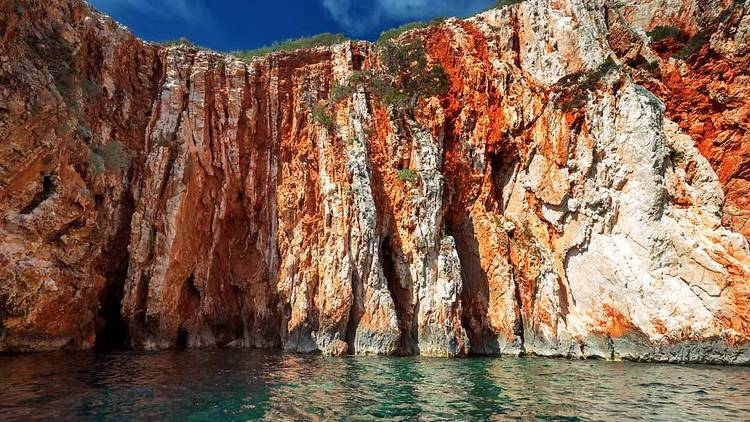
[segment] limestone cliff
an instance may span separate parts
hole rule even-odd
[[[98,345],[154,349],[213,346],[276,348],[300,352],[437,355],[512,354],[687,362],[750,363],[750,247],[750,170],[748,49],[750,7],[746,2],[681,0],[529,0],[490,10],[468,20],[454,19],[403,34],[395,45],[418,43],[425,51],[424,65],[445,70],[446,90],[413,97],[404,107],[387,101],[374,76],[388,70],[382,49],[364,41],[265,56],[249,62],[186,46],[166,48],[146,43],[78,0],[0,0],[0,351],[87,349]],[[669,38],[654,34],[673,24]]]

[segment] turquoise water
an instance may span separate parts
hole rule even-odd
[[[609,421],[626,420],[701,421],[750,420],[750,367],[689,366],[520,358],[474,358],[453,360],[420,358],[330,358],[269,352],[216,350],[154,353],[95,353],[0,356],[0,420],[56,419],[61,420],[313,420],[558,420],[563,421],[594,420]]]

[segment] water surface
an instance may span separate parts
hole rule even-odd
[[[518,358],[431,359],[427,358],[331,358],[270,352],[215,350],[149,353],[112,353],[42,354],[18,356],[0,356],[0,420],[56,419],[61,420],[275,420],[562,420],[569,421],[586,420],[607,421],[626,420],[701,421],[750,420],[750,367],[697,366]]]

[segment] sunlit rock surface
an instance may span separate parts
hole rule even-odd
[[[79,0],[1,2],[0,13],[0,351],[87,349],[97,345],[155,349],[210,346],[276,348],[299,352],[449,356],[510,354],[687,362],[750,363],[750,223],[749,65],[750,9],[745,2],[677,0],[620,2],[597,0],[529,0],[461,20],[452,19],[402,36],[422,40],[431,65],[443,65],[451,81],[446,95],[420,98],[409,112],[386,104],[360,86],[331,108],[331,124],[320,124],[313,112],[352,72],[382,67],[377,47],[364,41],[267,56],[248,62],[187,46],[166,48],[145,43]],[[652,30],[670,24],[681,33],[654,41]]]

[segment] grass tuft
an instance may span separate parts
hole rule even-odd
[[[418,21],[405,24],[382,32],[376,43],[376,44],[380,45],[388,41],[398,39],[403,34],[409,31],[426,28],[443,22],[448,18],[442,17],[438,17],[428,22]]]
[[[412,183],[417,181],[418,180],[418,176],[416,171],[412,169],[402,169],[398,171],[397,176],[400,181],[405,182]]]

